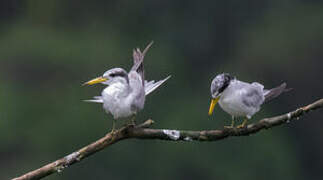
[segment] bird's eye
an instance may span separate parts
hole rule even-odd
[[[120,72],[114,72],[116,73],[111,73],[109,76],[113,78],[119,76],[119,77],[123,77],[126,75],[124,73]]]
[[[109,77],[115,77],[117,75],[114,73],[109,75],[111,76]]]

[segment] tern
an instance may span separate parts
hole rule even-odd
[[[151,42],[144,50],[142,53],[139,48],[133,50],[133,65],[131,69],[128,73],[122,68],[114,68],[107,71],[101,76],[83,84],[86,85],[91,85],[101,83],[108,86],[102,91],[101,96],[96,96],[91,100],[85,100],[88,102],[102,103],[104,109],[107,114],[112,114],[113,118],[113,123],[112,132],[114,131],[115,125],[117,119],[126,118],[130,117],[134,125],[134,120],[137,113],[144,108],[145,96],[146,96],[155,90],[166,81],[171,77],[169,76],[162,80],[155,82],[154,80],[150,81],[144,81],[144,67],[143,63],[144,57],[153,42]]]
[[[263,88],[265,86],[257,82],[250,83],[244,82],[239,80],[227,73],[223,73],[216,76],[213,80],[211,84],[211,94],[212,98],[208,114],[212,115],[215,105],[219,102],[221,108],[226,112],[232,116],[232,121],[231,126],[224,126],[227,128],[234,128],[234,121],[235,117],[246,117],[242,124],[236,127],[238,128],[242,128],[246,126],[248,120],[256,113],[260,110],[262,104],[267,102],[278,96],[282,93],[292,89],[286,89],[286,83],[282,83],[280,86],[268,90]]]

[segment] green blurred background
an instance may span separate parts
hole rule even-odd
[[[111,117],[106,115],[100,105],[85,103],[81,101],[99,94],[104,86],[81,87],[82,83],[103,73],[108,69],[115,67],[131,68],[132,49],[136,47],[144,48],[152,39],[155,43],[145,58],[146,79],[161,79],[171,74],[172,78],[163,86],[147,98],[145,108],[136,120],[141,122],[151,117],[156,121],[155,128],[166,128],[199,130],[221,128],[231,122],[230,116],[217,107],[212,117],[207,116],[210,98],[209,87],[212,79],[217,73],[228,72],[240,79],[251,82],[256,81],[263,83],[269,88],[286,81],[294,90],[283,95],[263,108],[251,121],[255,122],[262,118],[280,114],[294,109],[322,97],[323,37],[323,2],[318,0],[296,0],[198,1],[176,1],[168,0],[160,1],[138,0],[98,1],[57,0],[53,1],[35,0],[24,1],[18,0],[1,0],[0,6],[0,179],[8,179],[22,174],[62,157],[103,136],[110,130],[112,122]],[[205,143],[197,142],[185,143],[150,140],[127,140],[112,146],[68,168],[61,173],[52,175],[46,178],[54,180],[81,179],[204,179],[278,179],[291,180],[308,179],[317,180],[322,179],[323,151],[322,111],[316,111],[297,121],[247,137],[232,138],[222,141]]]

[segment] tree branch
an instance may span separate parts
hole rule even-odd
[[[155,139],[177,141],[215,141],[227,138],[233,136],[246,136],[261,131],[259,130],[267,129],[287,123],[302,116],[302,115],[316,109],[323,107],[323,99],[320,100],[291,112],[282,115],[264,119],[240,129],[234,128],[230,129],[216,130],[190,131],[182,130],[154,129],[148,128],[153,124],[153,120],[148,120],[142,124],[134,126],[128,126],[120,128],[113,133],[109,133],[97,141],[56,161],[46,165],[38,169],[16,178],[13,180],[29,180],[40,179],[56,172],[60,172],[64,169],[105,148],[119,141],[132,138],[143,139]]]

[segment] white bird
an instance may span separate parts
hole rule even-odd
[[[216,76],[213,80],[211,84],[211,93],[212,99],[209,110],[209,115],[212,115],[215,105],[219,102],[221,108],[226,112],[232,116],[232,122],[231,126],[225,126],[229,128],[234,128],[234,118],[237,117],[246,117],[246,118],[241,125],[237,126],[238,129],[246,126],[247,120],[260,110],[262,104],[280,95],[281,93],[289,91],[291,89],[286,89],[286,82],[277,87],[272,89],[266,90],[263,85],[257,82],[249,83],[237,80],[236,78],[227,73],[223,73]]]
[[[139,48],[133,50],[133,60],[134,64],[128,74],[123,68],[114,68],[107,71],[100,77],[93,79],[83,84],[87,85],[91,85],[101,83],[108,86],[102,91],[101,96],[96,96],[91,100],[85,100],[88,102],[103,103],[103,107],[107,114],[111,113],[114,119],[112,131],[114,131],[115,125],[116,120],[122,118],[132,117],[132,122],[134,123],[135,114],[144,108],[145,96],[151,93],[171,77],[169,76],[162,80],[155,82],[154,80],[150,81],[144,81],[144,68],[143,63],[144,57],[153,42],[151,42],[145,49],[142,53]]]

